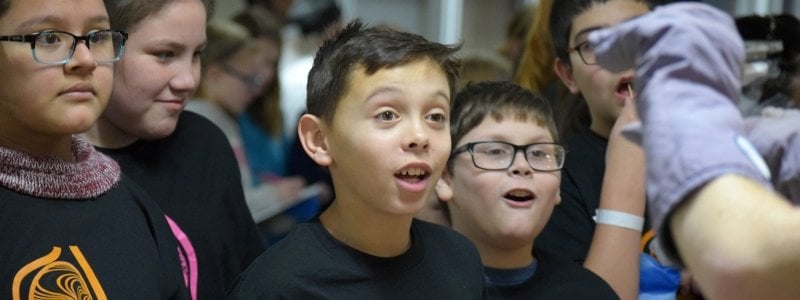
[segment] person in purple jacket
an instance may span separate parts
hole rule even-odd
[[[773,116],[743,119],[735,104],[740,96],[742,67],[744,62],[744,47],[731,16],[703,3],[681,3],[664,6],[649,14],[590,35],[589,40],[595,46],[598,62],[611,70],[636,67],[636,74],[633,86],[639,98],[638,110],[642,125],[629,131],[640,138],[646,152],[648,171],[648,197],[650,213],[665,253],[675,262],[685,265],[693,273],[705,296],[716,299],[778,299],[797,298],[800,293],[796,280],[800,274],[800,235],[796,229],[800,227],[800,211],[786,200],[798,201],[798,160],[800,156],[800,112],[783,110]]]

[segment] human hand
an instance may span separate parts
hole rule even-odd
[[[589,37],[600,64],[612,71],[617,71],[635,67],[634,90],[637,97],[638,114],[642,121],[642,135],[647,164],[647,188],[653,225],[659,235],[663,235],[664,218],[689,194],[707,182],[724,174],[735,173],[766,183],[766,176],[757,166],[761,160],[748,141],[742,137],[743,122],[740,112],[734,104],[739,98],[741,69],[744,62],[744,49],[742,40],[730,16],[706,4],[693,2],[665,5],[650,13],[609,28],[595,31]]]

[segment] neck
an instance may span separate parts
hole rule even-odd
[[[101,116],[93,127],[86,132],[80,135],[89,141],[89,142],[95,146],[110,149],[116,149],[124,147],[134,143],[138,138],[123,131],[110,122],[103,116]]]
[[[51,137],[38,138],[34,137],[15,138],[14,136],[8,136],[4,135],[0,137],[0,147],[21,151],[36,157],[51,157],[70,162],[76,161],[72,148],[72,135],[67,135],[55,138]]]
[[[526,267],[532,263],[535,259],[532,254],[533,246],[532,242],[513,248],[503,248],[495,247],[481,243],[475,243],[479,251],[483,265],[489,267],[501,269],[510,269]]]
[[[327,231],[339,241],[353,248],[371,255],[381,257],[394,257],[405,253],[410,247],[410,231],[412,216],[398,216],[381,214],[370,208],[363,205],[347,205],[352,203],[342,203],[346,200],[337,199],[331,205],[320,217],[320,221]]]

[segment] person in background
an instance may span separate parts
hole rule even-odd
[[[242,134],[236,119],[256,97],[262,95],[270,75],[275,73],[271,68],[271,63],[275,58],[276,45],[264,39],[260,39],[250,35],[246,28],[230,20],[217,20],[209,23],[207,30],[208,34],[208,43],[203,53],[204,68],[196,97],[187,105],[187,109],[206,117],[219,127],[225,135],[237,158],[244,195],[254,221],[258,224],[276,215],[300,201],[305,182],[302,178],[286,178],[270,181],[263,181],[257,185],[253,184],[253,174],[249,167],[248,159],[243,145]]]
[[[507,61],[497,54],[493,52],[487,52],[476,51],[472,52],[463,53],[461,59],[461,66],[458,91],[470,82],[511,80],[511,66]]]
[[[571,94],[567,88],[561,83],[554,71],[555,54],[549,28],[550,16],[553,0],[541,0],[536,7],[530,28],[527,34],[525,47],[518,66],[514,75],[514,82],[549,100],[555,116],[560,139],[569,140],[574,135],[585,131],[591,123],[586,101],[580,96]]]
[[[128,33],[114,29],[102,0],[1,0],[0,5],[0,68],[5,70],[0,85],[0,197],[0,229],[0,297],[11,300],[32,299],[120,299],[134,296],[146,299],[189,299],[189,293],[182,279],[176,241],[161,209],[139,186],[123,174],[114,160],[100,153],[78,134],[91,128],[107,105],[111,94],[115,64],[124,52]]]
[[[596,223],[593,218],[600,204],[600,198],[607,188],[606,182],[613,184],[631,184],[603,175],[608,167],[622,162],[608,160],[609,137],[626,100],[635,96],[631,89],[635,79],[633,69],[616,69],[612,71],[598,64],[592,47],[587,41],[587,36],[592,32],[650,12],[653,4],[646,0],[559,0],[552,3],[549,27],[555,55],[554,68],[556,75],[572,94],[581,96],[587,105],[591,123],[585,130],[566,139],[565,143],[571,158],[565,163],[561,185],[562,202],[554,211],[550,221],[537,239],[538,246],[563,254],[573,260],[582,263],[587,259],[590,248],[602,242],[595,239]],[[660,256],[653,245],[655,232],[651,228],[645,215],[645,226],[642,231],[641,244],[640,297],[675,297],[681,287],[681,274],[678,268],[664,265],[656,259]],[[613,257],[613,250],[601,256]],[[644,157],[638,157],[640,164],[644,165]],[[645,203],[644,194],[639,203]],[[683,281],[689,282],[687,273]],[[644,181],[634,183],[644,185]]]
[[[503,43],[498,47],[497,51],[501,56],[506,58],[512,67],[511,68],[510,72],[514,72],[519,64],[526,44],[526,40],[530,26],[533,22],[533,17],[536,13],[536,6],[525,6],[516,10],[512,16],[506,27],[505,37]]]
[[[120,165],[124,173],[145,189],[166,213],[174,234],[178,238],[184,265],[184,275],[193,299],[219,299],[235,278],[264,248],[243,196],[242,187],[233,152],[222,132],[205,118],[182,110],[199,85],[201,64],[200,55],[206,44],[206,22],[213,9],[213,1],[187,0],[106,0],[112,27],[127,31],[129,35],[124,55],[114,69],[114,84],[109,105],[92,128],[83,135],[102,152],[114,158]]]
[[[781,118],[743,118],[736,104],[740,96],[745,48],[731,16],[709,5],[700,3],[677,3],[664,6],[647,15],[589,35],[588,40],[596,51],[598,63],[611,70],[636,68],[637,79],[633,87],[641,102],[638,107],[643,125],[631,134],[640,136],[647,155],[649,210],[666,258],[688,267],[705,295],[712,299],[796,299],[800,291],[795,279],[800,275],[799,238],[796,228],[800,227],[800,211],[795,205],[800,202],[800,150],[800,112],[788,109]]]
[[[272,18],[250,11],[245,11],[235,16],[234,21],[246,27],[253,37],[266,42],[269,58],[266,62],[271,72],[265,72],[266,80],[263,93],[256,97],[253,101],[237,119],[242,135],[242,140],[248,164],[252,174],[252,185],[257,186],[264,182],[275,182],[286,178],[288,161],[287,157],[293,138],[285,135],[282,111],[280,105],[280,86],[277,71],[282,41],[278,24]],[[260,228],[265,236],[268,245],[272,244],[282,237],[297,223],[308,220],[318,213],[322,204],[327,201],[329,185],[325,182],[318,185],[323,190],[319,197],[311,197],[289,208],[285,211],[261,223]]]
[[[281,28],[289,22],[289,12],[295,0],[247,0],[247,6],[246,11],[251,14],[262,15],[267,18],[273,19]]]
[[[428,41],[421,36],[380,27],[368,27],[355,20],[319,49],[309,76],[308,111],[299,121],[299,137],[307,153],[315,162],[329,167],[337,197],[316,219],[298,226],[284,238],[265,252],[239,279],[228,298],[235,299],[309,298],[371,299],[395,298],[404,299],[480,299],[484,297],[481,265],[476,249],[465,237],[447,228],[414,219],[414,215],[423,207],[445,166],[450,149],[448,120],[451,96],[456,88],[458,62],[453,56],[459,49]]]

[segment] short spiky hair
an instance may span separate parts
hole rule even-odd
[[[382,27],[366,27],[359,19],[351,22],[333,38],[325,42],[320,48],[315,56],[313,66],[309,74],[307,90],[307,109],[309,113],[319,117],[329,124],[333,119],[333,114],[351,77],[351,73],[359,67],[363,67],[368,75],[373,74],[383,68],[389,68],[410,63],[419,59],[428,58],[440,65],[447,77],[450,90],[450,95],[454,95],[460,62],[453,55],[460,49],[460,45],[448,46],[429,41],[418,35]]]
[[[479,125],[487,118],[492,118],[500,122],[506,118],[513,120],[530,121],[548,129],[555,142],[558,142],[557,131],[552,111],[548,101],[514,83],[506,81],[483,81],[485,82],[470,83],[453,98],[451,112],[450,128],[452,146],[457,145],[465,135]],[[447,169],[451,168],[450,162]]]

